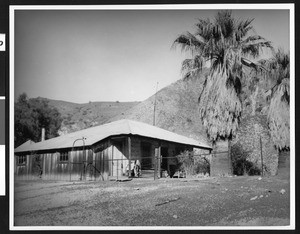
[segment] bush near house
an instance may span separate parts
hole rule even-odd
[[[250,155],[252,152],[244,150],[242,145],[239,142],[233,146],[231,150],[231,154],[232,156],[231,160],[232,162],[233,174],[236,175],[260,175],[261,173],[261,168],[258,167],[257,162],[256,160],[256,163],[251,162]]]
[[[261,174],[261,168],[263,168],[264,175],[276,175],[278,167],[278,152],[275,147],[268,130],[267,120],[267,116],[259,114],[251,115],[245,116],[242,120],[238,131],[236,137],[232,142],[231,153],[231,157],[233,164],[233,172],[238,175],[243,174],[247,174],[252,175]],[[262,153],[263,163],[261,160],[261,155]],[[260,138],[262,143],[260,145]]]
[[[178,162],[178,168],[180,171],[184,171],[187,177],[192,176],[199,174],[209,174],[210,170],[210,164],[208,160],[204,157],[194,157],[192,153],[188,151],[185,151],[183,152],[177,156]]]

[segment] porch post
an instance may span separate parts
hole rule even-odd
[[[158,148],[155,148],[154,161],[154,180],[158,179],[157,178],[157,168],[158,162],[157,164],[158,154]]]
[[[128,139],[128,155],[129,165],[128,170],[129,168],[128,176],[130,179],[131,175],[131,139],[129,135],[127,139]]]
[[[161,142],[159,142],[158,153],[157,157],[158,161],[157,165],[158,167],[158,178],[161,178]]]

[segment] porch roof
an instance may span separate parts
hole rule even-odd
[[[50,139],[41,142],[30,144],[24,144],[20,146],[15,149],[15,153],[27,152],[31,151],[52,150],[66,148],[71,148],[75,140],[84,138],[85,146],[91,146],[96,143],[102,140],[111,136],[124,135],[135,135],[157,139],[192,146],[198,148],[212,149],[213,148],[206,143],[171,132],[161,128],[157,127],[144,123],[126,119],[121,120],[90,128],[71,133]],[[83,146],[83,140],[77,140],[75,146],[78,147]]]

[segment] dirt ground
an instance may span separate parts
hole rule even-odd
[[[250,176],[248,177],[235,177],[184,179],[160,179],[155,181],[151,179],[136,179],[121,182],[111,181],[64,182],[38,181],[15,181],[14,220],[15,226],[109,226],[241,226],[285,226],[290,224],[290,188],[288,179],[276,177],[266,177]]]

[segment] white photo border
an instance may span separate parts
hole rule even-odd
[[[9,153],[9,195],[9,226],[10,230],[98,230],[250,230],[295,230],[295,15],[294,4],[185,4],[174,5],[10,5],[9,12],[9,42],[10,46],[9,51],[10,56],[9,67],[10,74],[9,99],[10,120],[9,133],[10,138],[9,141],[10,146]],[[260,10],[264,9],[275,10],[289,10],[290,16],[290,83],[290,144],[290,222],[290,226],[217,226],[211,227],[195,226],[174,226],[170,227],[162,226],[157,227],[139,226],[63,226],[14,226],[14,160],[12,160],[14,155],[14,68],[14,58],[15,50],[14,46],[15,38],[14,31],[15,11],[20,10],[216,10],[219,9],[225,9],[240,10],[245,9],[250,10]]]

